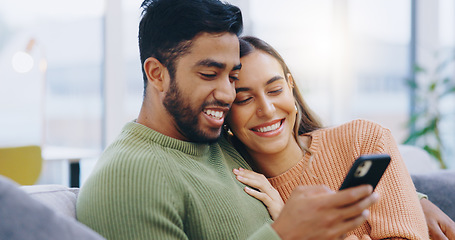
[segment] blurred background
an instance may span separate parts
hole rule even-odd
[[[228,2],[241,7],[244,17],[244,35],[254,35],[272,44],[285,58],[309,105],[321,118],[325,126],[332,126],[359,118],[372,120],[390,129],[397,142],[416,145],[427,150],[442,167],[455,168],[455,100],[454,94],[455,0],[232,0]],[[68,164],[79,163],[81,184],[90,172],[99,154],[117,135],[125,123],[136,118],[142,101],[142,77],[137,42],[137,30],[141,12],[139,0],[81,0],[77,1],[59,0],[0,0],[0,147],[27,145],[41,145],[44,161],[39,183],[70,184]]]

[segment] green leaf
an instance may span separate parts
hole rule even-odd
[[[449,84],[451,82],[451,78],[450,77],[446,77],[443,79],[443,83],[445,84]]]
[[[414,68],[414,73],[418,74],[419,73],[426,73],[426,70],[418,65],[415,65]]]
[[[430,145],[426,145],[422,148],[426,151],[432,156],[436,158],[437,159],[439,159],[441,155],[440,151],[436,149],[429,146]]]
[[[446,169],[447,167],[447,166],[442,158],[442,154],[440,150],[438,149],[433,148],[427,145],[422,148],[429,153],[432,156],[439,162],[440,166],[442,169]]]
[[[455,92],[455,86],[451,86],[453,87],[447,89],[442,93],[441,94],[439,97],[439,99],[443,98],[444,97]]]
[[[416,82],[414,78],[410,79],[406,79],[405,81],[405,84],[412,89],[418,89],[418,87],[419,87],[417,82]]]
[[[416,136],[412,134],[406,138],[403,142],[402,144],[408,144],[412,143],[416,140],[418,139],[415,137]]]
[[[429,86],[429,90],[428,88],[429,92],[433,92],[436,88],[437,84],[436,81],[433,81]]]
[[[415,124],[418,119],[419,119],[421,114],[418,114],[416,113],[412,115],[408,121],[408,126],[411,126]]]
[[[428,125],[430,126],[427,126],[422,129],[418,130],[411,134],[415,135],[416,138],[418,138],[427,134],[432,131],[433,127],[434,126]]]

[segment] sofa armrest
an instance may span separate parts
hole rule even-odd
[[[412,174],[411,176],[417,191],[428,195],[429,200],[439,207],[443,211],[451,218],[455,220],[455,171],[451,170],[439,170],[434,172],[421,174]]]
[[[16,183],[0,175],[0,215],[2,220],[0,224],[0,239],[8,239],[12,240],[27,239],[61,239],[74,240],[78,239],[91,240],[99,240],[104,239],[95,232],[77,221],[73,218],[65,216],[57,213],[39,201],[37,201],[23,191],[19,189],[24,187],[19,187]],[[49,204],[54,206],[56,204]]]

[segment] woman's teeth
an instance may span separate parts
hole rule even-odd
[[[258,129],[255,130],[258,132],[262,132],[262,133],[276,130],[277,129],[278,129],[281,124],[281,122],[278,122],[274,124],[266,127],[262,127]]]

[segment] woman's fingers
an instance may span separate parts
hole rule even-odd
[[[245,192],[255,198],[263,202],[267,207],[272,218],[276,219],[281,211],[284,205],[283,201],[277,190],[270,184],[265,176],[246,169],[238,168],[240,169],[234,169],[233,171],[239,181],[250,187],[245,187]]]
[[[271,203],[272,199],[271,200],[270,196],[265,193],[263,193],[249,187],[245,187],[245,192],[252,196],[261,201],[266,205],[272,204]]]
[[[238,169],[234,169],[233,171],[239,181],[253,188],[257,189],[262,192],[267,192],[271,190],[270,188],[273,188],[265,177],[264,175],[256,173],[256,172],[240,168]]]

